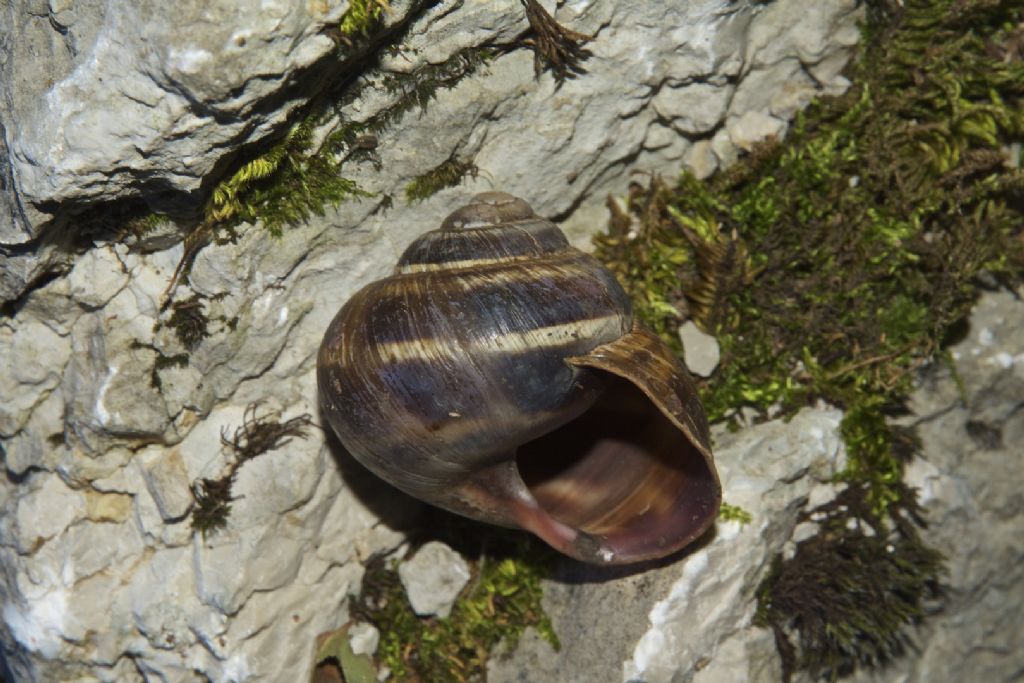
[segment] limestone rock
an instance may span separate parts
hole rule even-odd
[[[70,216],[100,202],[141,197],[157,207],[193,202],[240,149],[284,132],[305,102],[327,82],[351,82],[338,112],[345,122],[365,122],[400,104],[407,91],[389,85],[394,79],[490,46],[511,44],[528,29],[520,2],[392,2],[383,22],[401,36],[395,55],[381,54],[376,69],[360,74],[360,55],[326,36],[350,4],[333,0],[307,6],[227,2],[178,4],[172,9],[158,3],[81,4],[33,13],[28,0],[8,5],[9,27],[22,39],[6,43],[12,57],[0,66],[6,88],[0,128],[5,214],[0,245],[38,241],[38,249],[0,254],[4,262],[0,300],[11,300],[49,270],[70,267],[60,246],[77,227]],[[836,0],[818,3],[809,20],[793,0],[779,0],[766,8],[750,3],[701,0],[690,3],[570,3],[556,9],[556,18],[582,32],[596,34],[585,76],[556,86],[549,76],[533,79],[532,58],[524,49],[501,55],[448,90],[440,90],[422,117],[402,117],[402,135],[378,135],[377,164],[347,164],[345,173],[371,191],[398,195],[409,181],[451,158],[472,162],[491,183],[478,179],[478,187],[497,186],[528,197],[547,215],[564,215],[583,200],[623,191],[624,183],[610,170],[629,157],[642,169],[660,169],[681,158],[693,136],[703,136],[764,102],[732,103],[734,91],[770,93],[781,86],[772,65],[781,60],[802,90],[794,105],[773,104],[771,113],[785,120],[812,89],[832,89],[856,32],[856,2]],[[685,133],[673,145],[643,147],[644,130],[658,119]],[[801,13],[803,32],[787,31],[785,40],[766,40],[792,13]],[[804,72],[826,62],[813,82]],[[444,214],[433,201],[424,208],[437,217]],[[509,134],[509,130],[531,129],[531,135]]]
[[[727,111],[735,88],[729,84],[694,83],[694,84],[675,88],[668,86],[663,87],[652,103],[659,116],[672,122],[672,126],[680,133],[694,135],[704,133],[711,130],[720,122]]]
[[[371,624],[365,623],[356,623],[349,629],[349,641],[354,655],[366,654],[371,656],[376,652],[380,639],[380,634],[378,629]]]
[[[7,4],[5,24],[20,40],[6,45],[8,59],[4,61],[4,120],[19,124],[6,130],[10,166],[22,203],[79,202],[137,195],[148,187],[192,192],[223,156],[242,143],[254,141],[272,131],[302,99],[293,89],[295,74],[331,52],[335,44],[321,31],[341,16],[349,3],[327,2],[297,5],[285,2],[186,2],[169,5],[156,2],[74,3],[54,14],[53,9],[32,12],[33,3],[26,0]],[[21,225],[24,237],[35,236],[36,225]],[[263,104],[278,97],[276,107]],[[18,240],[14,233],[3,242]]]
[[[348,622],[347,597],[359,589],[363,563],[402,544],[402,529],[417,505],[367,474],[319,429],[248,461],[237,471],[227,526],[205,538],[191,531],[191,483],[225,475],[231,455],[220,439],[242,425],[251,403],[284,418],[309,413],[318,424],[314,358],[324,330],[344,300],[368,281],[389,273],[404,247],[476,190],[499,188],[525,197],[540,214],[561,219],[574,243],[584,244],[606,222],[605,195],[625,193],[633,169],[675,174],[683,161],[708,173],[738,157],[725,122],[743,116],[735,94],[783,87],[784,75],[815,74],[822,89],[843,86],[839,72],[858,16],[847,0],[820,1],[800,32],[769,23],[809,14],[798,0],[619,3],[543,3],[571,29],[595,35],[586,74],[558,85],[548,72],[536,77],[529,49],[501,51],[462,78],[445,81],[425,106],[408,106],[411,86],[393,87],[403,76],[454,63],[490,44],[512,45],[528,28],[519,0],[484,2],[391,0],[381,42],[337,44],[328,36],[350,3],[212,2],[180,4],[14,0],[0,14],[0,299],[5,305],[0,327],[0,447],[9,476],[0,479],[0,650],[14,680],[271,680],[307,679],[314,637]],[[177,226],[164,225],[147,237],[117,237],[123,225],[87,223],[104,202],[141,198],[153,206],[199,212],[211,187],[274,135],[282,136],[324,84],[338,85],[336,117],[316,133],[322,138],[336,126],[390,116],[370,159],[346,161],[342,173],[375,196],[342,204],[272,237],[258,225],[239,225],[235,237],[203,248],[169,302],[164,293],[184,252]],[[475,165],[477,173],[418,204],[403,201],[405,186],[451,158]],[[746,96],[740,102],[783,120],[805,94]],[[174,306],[195,298],[194,340],[184,341],[173,325]],[[687,111],[697,94],[719,93],[714,108]],[[640,639],[647,625],[638,600],[630,634]],[[618,672],[634,644],[609,647]],[[581,601],[596,615],[601,599],[580,589]]]
[[[920,501],[930,524],[923,537],[947,557],[946,595],[940,612],[929,617],[913,634],[915,652],[884,669],[858,673],[856,681],[964,680],[1015,681],[1024,665],[1024,635],[1018,625],[1024,606],[1024,546],[1019,542],[1024,529],[1024,508],[1018,455],[1024,434],[1024,399],[1020,389],[1024,376],[1024,305],[1017,294],[1003,291],[982,295],[970,317],[968,336],[951,349],[967,397],[964,403],[948,370],[939,369],[924,378],[910,405],[923,445],[923,455],[910,465],[905,479],[920,491]]]
[[[679,327],[679,334],[683,347],[685,364],[689,371],[701,377],[709,377],[714,371],[720,361],[720,348],[716,338],[700,330],[693,321],[688,321]]]
[[[401,563],[398,568],[399,577],[414,611],[420,616],[437,616],[444,618],[448,616],[457,597],[470,579],[469,566],[459,554],[443,543],[434,540],[420,548],[413,557]]]

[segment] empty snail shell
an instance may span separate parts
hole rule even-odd
[[[612,274],[595,259],[571,246],[556,225],[536,215],[524,200],[499,192],[487,192],[446,217],[440,229],[421,235],[401,256],[394,275],[369,284],[346,302],[327,330],[318,356],[318,382],[325,415],[347,450],[373,472],[410,495],[471,518],[531,531],[563,554],[598,564],[620,564],[665,556],[687,545],[709,527],[718,512],[721,492],[710,449],[707,421],[691,380],[672,352],[652,333],[633,321],[629,299]]]

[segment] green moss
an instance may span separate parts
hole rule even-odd
[[[462,161],[452,157],[429,171],[414,178],[405,188],[405,197],[408,202],[422,201],[443,189],[459,184],[465,176],[470,175],[475,176],[478,171],[476,165],[471,162]]]
[[[343,175],[344,164],[370,160],[379,168],[380,161],[375,152],[380,136],[406,114],[426,106],[440,90],[450,88],[488,61],[495,51],[487,47],[469,47],[440,64],[426,64],[408,73],[388,73],[374,80],[362,81],[357,88],[350,78],[311,101],[299,119],[282,139],[259,148],[263,151],[245,153],[213,187],[203,212],[203,218],[185,238],[185,251],[164,297],[163,307],[170,305],[176,285],[186,276],[196,255],[210,242],[234,240],[236,227],[243,223],[259,223],[275,237],[280,237],[286,227],[324,214],[326,208],[350,200],[374,196]],[[351,44],[353,36],[362,38],[364,51],[374,42],[382,12],[388,8],[384,1],[353,3],[341,26],[341,41]],[[344,106],[372,89],[381,89],[395,96],[395,104],[366,121],[334,123]],[[322,139],[317,133],[327,125],[335,128]],[[375,57],[363,57],[362,68],[372,64]],[[381,207],[391,206],[391,197],[382,197]],[[394,37],[395,45],[401,41],[401,34]]]
[[[384,0],[350,0],[348,9],[340,22],[339,29],[342,36],[350,38],[359,37],[368,37],[377,27],[388,9],[388,3]]]
[[[734,521],[738,523],[742,526],[751,522],[753,518],[751,513],[741,507],[730,504],[726,502],[722,502],[720,506],[718,518],[723,521]]]
[[[315,150],[313,144],[313,132],[321,117],[311,114],[290,129],[286,137],[268,151],[244,163],[232,174],[214,188],[205,215],[205,224],[222,228],[245,222],[260,222],[273,236],[280,236],[285,225],[301,222],[315,215],[322,215],[326,206],[336,206],[348,199],[371,196],[353,181],[342,176],[341,169],[344,159],[336,145],[326,144]]]
[[[416,680],[425,683],[445,683],[479,680],[485,674],[487,661],[500,642],[506,650],[512,649],[527,627],[532,627],[557,650],[559,642],[541,606],[541,578],[546,575],[551,553],[524,534],[502,530],[487,530],[489,549],[474,563],[472,579],[447,618],[420,618],[413,612],[393,566],[379,558],[367,567],[362,592],[353,609],[356,618],[375,624],[382,633],[377,657],[390,669],[397,680]],[[479,539],[480,528],[467,529]],[[457,527],[464,528],[467,524],[456,520]]]
[[[656,180],[648,187],[634,186],[624,206],[615,205],[610,232],[597,240],[597,253],[623,280],[636,302],[636,313],[678,350],[677,328],[688,317],[718,338],[723,356],[715,375],[699,384],[710,419],[738,421],[741,407],[787,416],[820,398],[845,409],[841,430],[849,460],[840,478],[861,495],[858,511],[832,510],[823,535],[801,545],[795,557],[779,564],[776,577],[802,576],[820,600],[783,600],[783,583],[768,582],[761,595],[764,619],[778,630],[780,648],[794,666],[836,672],[894,655],[903,625],[922,616],[920,606],[939,576],[941,561],[917,537],[907,516],[915,496],[902,482],[905,463],[919,448],[913,433],[892,426],[888,418],[902,409],[920,367],[949,359],[942,346],[952,326],[967,315],[975,299],[979,274],[1007,284],[1020,284],[1024,273],[1024,173],[1004,151],[1024,139],[1023,6],[994,0],[908,0],[900,5],[871,3],[862,54],[848,72],[854,84],[844,96],[816,102],[798,118],[784,143],[768,142],[731,169],[702,183],[685,173],[675,188]],[[840,532],[847,525],[876,531],[870,538]],[[843,602],[843,593],[874,597]]]
[[[883,414],[910,391],[914,370],[937,357],[945,330],[968,312],[975,295],[973,280],[983,269],[1003,279],[1018,279],[1024,260],[1019,211],[1014,206],[1024,185],[1024,174],[1005,165],[1000,147],[1024,136],[1024,67],[1019,57],[1006,60],[998,47],[1010,41],[1021,11],[1006,3],[957,3],[958,12],[947,12],[950,2],[909,3],[899,22],[870,27],[876,38],[852,72],[856,84],[844,97],[818,102],[799,118],[784,145],[768,144],[732,170],[703,183],[685,174],[674,189],[660,183],[635,190],[607,235],[598,239],[598,253],[620,276],[636,300],[638,314],[678,349],[675,328],[688,317],[719,337],[724,357],[716,376],[703,384],[705,403],[712,420],[729,419],[745,404],[762,410],[777,403],[788,413],[819,397],[859,411],[861,426],[883,424],[862,419],[867,410]],[[970,30],[971,20],[995,22],[996,31]],[[973,124],[956,123],[968,113]]]
[[[223,231],[244,222],[255,223],[259,221],[273,236],[280,236],[285,226],[306,220],[315,215],[322,215],[327,206],[336,206],[347,200],[373,196],[341,174],[345,162],[366,157],[376,147],[379,136],[409,111],[424,107],[440,89],[449,88],[486,61],[491,53],[485,49],[466,49],[442,63],[426,65],[408,73],[387,75],[363,87],[380,89],[397,96],[395,104],[368,121],[344,123],[318,143],[313,132],[335,116],[336,103],[325,97],[315,102],[302,120],[293,125],[286,136],[266,151],[239,164],[236,169],[214,187],[205,211],[203,224],[195,232]],[[357,98],[362,89],[346,93],[345,101]]]

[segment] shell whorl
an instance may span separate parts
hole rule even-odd
[[[406,489],[427,489],[454,470],[477,468],[489,460],[504,457],[509,443],[522,443],[576,416],[593,402],[593,385],[564,360],[624,335],[633,324],[629,299],[612,275],[593,258],[572,247],[555,224],[536,216],[526,203],[517,199],[506,205],[475,201],[450,215],[440,229],[428,232],[413,242],[400,259],[394,275],[370,284],[346,303],[327,332],[320,363],[331,368],[331,397],[339,409],[356,412],[362,425],[380,425],[341,436],[368,454],[389,453],[388,461],[379,458],[375,468],[400,475]],[[392,386],[384,397],[368,393],[383,382]]]
[[[563,233],[551,222],[535,215],[529,205],[521,199],[510,197],[509,205],[486,203],[477,196],[474,202],[455,211],[444,220],[440,229],[428,232],[413,242],[400,257],[395,272],[401,274],[467,268],[479,268],[530,261],[559,255],[574,256],[581,253],[570,246]],[[504,193],[487,193],[482,197],[489,197]]]
[[[664,556],[685,546],[713,524],[721,498],[705,417],[693,383],[673,353],[655,334],[634,323],[630,301],[612,274],[592,257],[571,246],[556,225],[536,215],[524,200],[496,192],[479,195],[408,246],[391,276],[365,286],[344,304],[325,334],[318,358],[318,382],[325,416],[349,453],[379,476],[417,498],[482,521],[528,529],[564,553],[589,562],[624,563]]]

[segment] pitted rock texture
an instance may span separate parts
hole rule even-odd
[[[347,162],[342,171],[375,197],[345,203],[274,238],[258,226],[240,225],[234,240],[204,247],[167,307],[166,291],[184,249],[173,226],[142,245],[118,240],[116,224],[71,248],[76,212],[102,201],[138,196],[160,203],[169,195],[198,209],[208,188],[241,146],[287,129],[289,116],[325,80],[349,83],[338,109],[338,122],[365,122],[394,110],[403,94],[383,88],[384,79],[450,60],[464,49],[511,44],[528,29],[519,1],[392,2],[386,19],[397,46],[358,66],[322,29],[335,25],[348,3],[240,4],[7,3],[0,36],[3,213],[0,219],[0,380],[0,446],[7,475],[0,482],[0,645],[13,680],[189,681],[199,674],[218,681],[306,680],[315,636],[347,621],[346,596],[358,588],[364,560],[399,546],[412,502],[362,472],[318,428],[239,467],[227,527],[204,538],[191,529],[194,482],[226,475],[232,455],[220,439],[244,423],[247,405],[285,419],[308,413],[318,422],[314,358],[324,330],[342,303],[361,286],[388,273],[406,245],[474,192],[494,187],[525,197],[541,215],[557,218],[580,245],[606,224],[605,193],[624,193],[634,169],[675,174],[684,162],[703,174],[734,160],[755,133],[738,123],[751,110],[783,123],[814,93],[843,89],[839,71],[857,37],[858,2],[772,2],[544,3],[564,25],[594,35],[586,73],[559,86],[548,73],[536,78],[528,49],[501,50],[488,62],[378,134],[375,159]],[[476,176],[413,206],[403,200],[406,184],[451,157],[477,165]],[[196,314],[192,341],[176,333],[174,314],[183,309]]]

